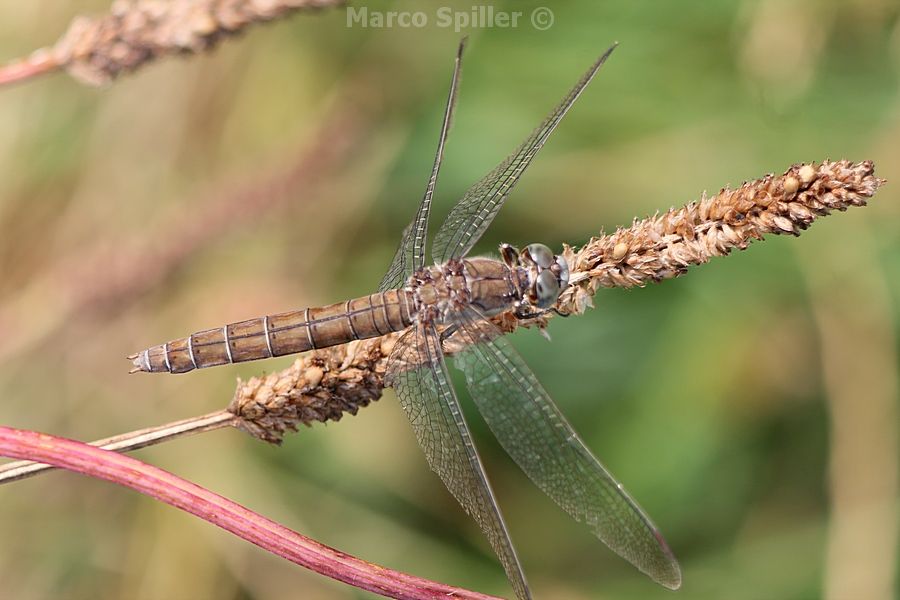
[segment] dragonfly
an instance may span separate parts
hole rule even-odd
[[[395,391],[429,465],[466,512],[477,522],[499,559],[518,599],[532,598],[526,578],[448,372],[447,357],[461,370],[473,401],[496,439],[533,482],[573,518],[584,523],[602,542],[661,585],[676,590],[681,584],[680,567],[656,525],[585,445],[518,353],[489,319],[510,310],[518,319],[530,319],[551,310],[569,282],[569,264],[545,245],[533,242],[520,250],[506,243],[499,246],[499,258],[468,256],[548,138],[615,49],[615,44],[602,54],[547,117],[510,156],[469,189],[453,207],[438,231],[431,246],[432,265],[426,263],[426,237],[432,202],[457,99],[465,39],[458,48],[433,167],[420,204],[376,293],[322,307],[312,307],[233,323],[145,349],[132,356],[134,371],[182,373],[196,369],[292,354],[403,331],[389,357],[383,382]]]

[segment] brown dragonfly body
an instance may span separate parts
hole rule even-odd
[[[131,357],[135,366],[134,371],[184,373],[196,369],[294,354],[405,330],[416,322],[445,323],[450,312],[472,304],[489,316],[509,309],[522,298],[528,275],[524,267],[510,266],[498,260],[476,257],[428,267],[414,274],[404,288],[384,291],[321,307],[314,307],[260,317],[202,331],[146,349]]]
[[[453,364],[462,371],[473,401],[498,440],[529,477],[575,519],[585,523],[599,539],[661,584],[675,590],[681,583],[680,567],[654,524],[580,439],[534,374],[489,318],[510,309],[517,318],[530,318],[552,309],[569,282],[569,264],[542,244],[529,244],[521,252],[508,245],[500,245],[500,259],[471,258],[467,255],[488,227],[528,165],[613,50],[607,50],[515,152],[474,185],[456,203],[431,242],[432,266],[426,266],[426,243],[429,215],[456,97],[463,46],[458,53],[432,173],[415,216],[403,234],[398,250],[376,293],[327,306],[265,316],[203,331],[133,354],[134,371],[181,373],[201,368],[297,353],[402,331],[385,365],[384,386],[393,388],[427,460],[459,503],[477,522],[500,559],[519,600],[531,600],[530,590],[451,382],[443,353],[452,349]]]

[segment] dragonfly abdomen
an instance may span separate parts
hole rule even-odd
[[[409,292],[404,290],[391,290],[321,307],[314,307],[232,323],[218,328],[195,332],[189,336],[151,347],[130,357],[135,365],[133,371],[183,373],[196,369],[281,356],[348,343],[355,340],[371,338],[407,328],[412,322],[413,301]]]

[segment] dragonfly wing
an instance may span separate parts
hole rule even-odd
[[[469,189],[453,208],[437,233],[432,248],[432,256],[437,263],[465,256],[485,231],[502,206],[510,192],[542,146],[615,48],[614,44],[598,59],[547,117],[518,148],[492,171]]]
[[[612,549],[660,584],[671,589],[677,589],[682,581],[679,565],[661,534],[646,514],[582,442],[521,357],[493,325],[472,308],[460,317],[457,331],[450,341],[458,344],[453,363],[463,372],[472,397],[495,436],[507,452],[539,487],[577,521],[586,523],[593,533]]]
[[[401,338],[391,355],[385,377],[386,384],[394,388],[430,466],[465,510],[480,526],[501,561],[518,598],[522,600],[531,598],[528,587],[501,513],[474,445],[460,406],[449,379],[437,332],[432,325],[420,325],[409,329]]]
[[[443,158],[443,153],[455,108],[460,77],[462,57],[467,39],[463,38],[459,45],[447,103],[445,109],[440,136],[432,172],[426,187],[426,190],[413,220],[405,230],[394,258],[379,287],[380,291],[399,288],[413,272],[425,266],[425,247],[429,215],[438,176]]]
[[[379,286],[379,291],[382,292],[399,288],[412,273],[410,267],[413,263],[411,250],[406,247],[410,245],[411,232],[415,223],[415,219],[405,227],[401,237],[401,241],[396,251],[393,259]]]

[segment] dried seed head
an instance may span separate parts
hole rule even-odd
[[[344,5],[343,0],[115,0],[108,15],[95,18],[79,17],[73,20],[68,30],[49,51],[54,63],[85,83],[96,85],[108,83],[120,75],[134,70],[145,63],[165,55],[198,52],[213,48],[223,37],[238,33],[251,24],[269,21],[297,11]]]
[[[388,355],[381,352],[385,344],[380,337],[316,351],[303,355],[285,370],[262,377],[254,377],[245,382],[239,380],[235,394],[228,410],[240,419],[236,425],[256,437],[272,443],[280,443],[286,431],[296,431],[300,424],[309,425],[314,422],[338,421],[346,411],[355,415],[357,410],[380,397],[383,386],[384,364]],[[396,338],[398,334],[384,336]]]
[[[780,176],[769,175],[761,179],[745,183],[735,190],[724,188],[715,196],[701,199],[682,208],[636,222],[629,229],[620,229],[611,235],[592,239],[578,251],[566,246],[564,254],[570,266],[570,285],[561,296],[557,307],[563,314],[579,314],[591,305],[590,298],[599,287],[628,287],[641,286],[683,274],[689,266],[706,263],[711,257],[725,255],[735,248],[744,249],[754,240],[761,240],[767,234],[798,234],[817,218],[851,206],[863,206],[884,181],[875,177],[873,162],[826,161],[819,165],[812,164],[796,165]],[[628,255],[621,254],[624,247]]]

